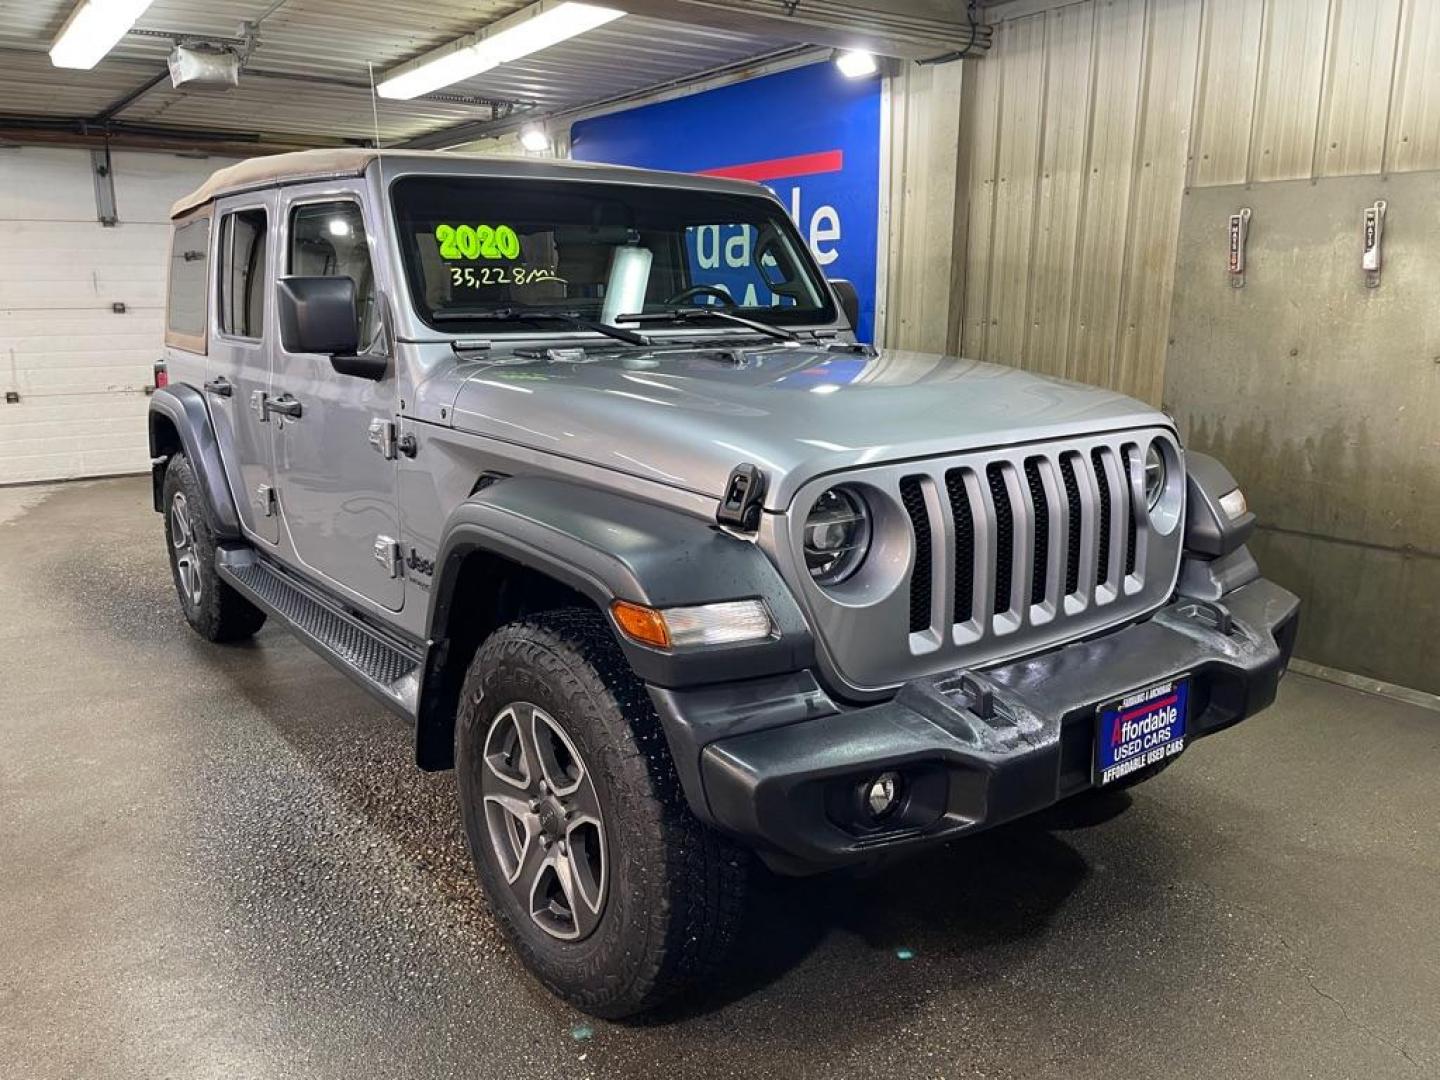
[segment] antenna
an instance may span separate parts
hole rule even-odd
[[[384,190],[383,163],[383,156],[378,118],[378,98],[372,60],[367,62],[367,68],[369,76],[372,104],[372,119],[374,135],[374,144],[377,151],[377,165],[382,193]]]

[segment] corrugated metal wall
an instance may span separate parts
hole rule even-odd
[[[966,65],[961,125],[952,135],[939,111],[953,108],[953,97],[933,92],[940,71],[917,73],[913,66],[894,81],[895,159],[960,162],[953,252],[944,254],[947,223],[933,205],[945,175],[926,180],[913,207],[904,184],[894,187],[890,344],[946,349],[1114,387],[1158,403],[1161,397],[1181,200],[1185,186],[1440,168],[1440,4],[1433,0],[1092,0],[1047,6],[1022,0],[994,9],[997,36],[991,55]],[[959,286],[958,313],[921,297],[939,284]]]
[[[963,162],[959,147],[962,94],[969,71],[964,64],[954,63],[940,66],[906,65],[890,84],[888,121],[885,126],[889,174],[885,181],[889,204],[882,206],[886,270],[884,295],[878,298],[885,340],[913,349],[944,353],[959,334],[963,266],[953,255],[964,247],[965,209],[956,196]]]

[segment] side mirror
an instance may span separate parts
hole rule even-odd
[[[857,290],[852,281],[837,278],[830,280],[830,284],[842,310],[852,330],[858,328],[860,302]]]
[[[358,313],[355,282],[349,276],[290,276],[280,278],[277,284],[278,314],[282,346],[289,353],[319,353],[329,355],[337,373],[376,380],[383,377],[390,365],[386,356],[358,356]]]

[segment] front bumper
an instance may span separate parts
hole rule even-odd
[[[697,770],[681,769],[691,801],[713,824],[758,848],[776,865],[799,870],[841,865],[927,842],[957,837],[1029,814],[1091,786],[1097,706],[1134,690],[1187,673],[1192,677],[1187,743],[1230,726],[1271,704],[1295,640],[1299,601],[1292,593],[1261,578],[1228,593],[1218,605],[1181,598],[1146,620],[1107,635],[977,673],[955,672],[913,681],[886,703],[819,716],[815,696],[789,690],[782,704],[764,702],[757,688],[750,705],[770,709],[780,725],[695,743]],[[879,828],[860,825],[852,796],[864,779],[891,768],[903,774],[908,795],[903,810]],[[685,700],[672,694],[662,703],[662,715],[685,724]],[[732,710],[729,731],[752,727]],[[717,715],[716,703],[694,702],[700,714]],[[788,722],[798,708],[811,717]]]

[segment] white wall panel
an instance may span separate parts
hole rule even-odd
[[[89,151],[41,147],[0,150],[0,389],[19,392],[19,404],[0,404],[0,483],[67,478],[144,470],[149,460],[145,429],[146,391],[162,343],[169,206],[229,159],[201,159],[131,152],[116,153],[112,158],[119,224],[108,228],[98,223]],[[115,303],[125,304],[124,314],[112,310]]]

